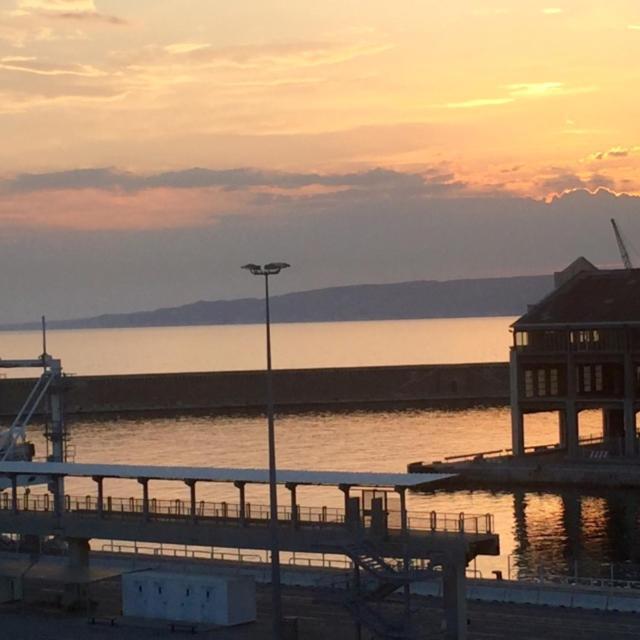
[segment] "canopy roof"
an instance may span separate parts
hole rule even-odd
[[[0,462],[0,475],[18,474],[32,476],[45,475],[107,478],[193,481],[224,482],[243,482],[251,484],[269,484],[269,469],[216,468],[208,467],[180,467],[113,464],[34,462]],[[277,471],[277,484],[287,484],[333,486],[345,485],[364,487],[416,487],[422,485],[434,485],[453,477],[452,474],[425,473],[421,474],[332,471],[281,470]]]

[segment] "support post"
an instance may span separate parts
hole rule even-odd
[[[246,513],[246,500],[245,487],[246,483],[242,481],[234,481],[234,485],[239,491],[239,517],[241,526],[247,526]]]
[[[395,490],[399,494],[400,502],[400,517],[401,533],[403,548],[403,566],[405,574],[405,583],[403,587],[405,615],[405,622],[407,630],[409,629],[411,614],[411,593],[409,579],[409,575],[411,567],[411,563],[409,553],[409,536],[408,515],[406,503],[406,487],[396,487]]]
[[[298,513],[297,496],[296,492],[297,488],[297,484],[293,483],[285,483],[285,487],[290,491],[291,501],[291,524],[294,529],[298,528],[299,522]]]
[[[104,508],[103,504],[104,500],[103,489],[103,484],[104,478],[102,477],[95,476],[91,479],[96,482],[97,486],[97,512],[99,517],[102,518],[103,516]]]
[[[355,601],[359,603],[361,598],[361,593],[360,570],[358,564],[354,562],[353,565],[353,577],[352,596]],[[359,617],[355,617],[355,622],[356,640],[362,640],[362,625]]]
[[[524,422],[519,400],[520,394],[520,384],[519,367],[516,348],[512,348],[510,354],[510,398],[511,414],[512,436],[512,451],[514,456],[523,456],[525,452],[524,449]]]
[[[63,400],[62,377],[62,367],[60,359],[50,359],[50,369],[53,379],[51,384],[50,399],[51,421],[51,438],[52,452],[48,459],[50,462],[65,462],[65,429]],[[60,506],[63,505],[65,492],[64,485],[64,476],[55,476],[51,482],[50,489],[54,497],[54,502]],[[64,511],[61,507],[58,513]]]
[[[344,495],[344,505],[345,519],[346,521],[346,516],[349,505],[349,502],[351,485],[344,484],[340,484],[338,487],[340,491],[342,491]]]
[[[149,521],[149,495],[148,488],[149,478],[139,478],[138,481],[142,486],[143,490],[142,506],[143,508],[143,517],[145,521]]]
[[[465,564],[463,558],[459,558],[454,562],[448,561],[443,568],[443,593],[444,615],[446,627],[444,638],[448,640],[467,640],[467,613],[465,587]]]
[[[566,449],[567,445],[567,432],[566,415],[564,411],[560,410],[558,412],[558,429],[559,437],[558,441],[560,449]]]
[[[569,459],[577,459],[579,456],[579,437],[578,414],[576,407],[577,385],[577,371],[570,341],[569,342],[569,350],[567,354],[567,368],[566,372],[567,380],[567,396],[565,402],[565,419],[567,450],[567,455]]]
[[[636,457],[636,425],[635,402],[635,373],[629,338],[627,335],[627,347],[625,351],[624,362],[624,452],[626,457]]]
[[[197,517],[196,494],[196,480],[185,480],[185,484],[189,487],[190,493],[190,511],[191,519],[194,524],[197,523]]]

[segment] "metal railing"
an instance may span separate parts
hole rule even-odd
[[[197,519],[218,520],[226,522],[267,523],[270,517],[269,505],[245,503],[243,513],[238,503],[199,501],[195,504],[195,513],[192,513],[190,501],[178,499],[170,500],[149,498],[147,515],[155,520]],[[433,511],[429,512],[408,512],[408,528],[413,531],[478,534],[491,534],[494,530],[493,516],[489,514],[444,513]],[[66,513],[101,514],[106,517],[127,517],[145,515],[144,501],[138,498],[104,497],[100,508],[98,499],[93,495],[75,496],[65,495],[64,506]],[[345,524],[344,510],[338,508],[298,506],[295,522],[305,526],[332,526]],[[26,492],[18,496],[15,508],[20,511],[54,512],[54,500],[51,494],[34,494]],[[0,494],[0,510],[14,510],[11,492],[5,491]],[[279,506],[278,511],[278,521],[293,523],[291,507]],[[387,511],[387,519],[391,522],[400,522],[400,514],[396,511]]]

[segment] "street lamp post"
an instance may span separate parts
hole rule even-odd
[[[271,344],[269,292],[269,276],[278,274],[282,269],[289,268],[289,264],[281,262],[267,264],[263,266],[250,263],[242,267],[254,275],[263,276],[265,284],[265,311],[267,368],[266,372],[267,390],[268,449],[269,459],[270,526],[271,542],[271,573],[273,620],[273,634],[274,640],[280,640],[282,636],[282,609],[280,575],[280,564],[278,534],[278,520],[277,497],[275,436]]]

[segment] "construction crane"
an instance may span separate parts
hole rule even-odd
[[[615,220],[612,217],[611,222],[617,243],[625,269],[632,269],[633,267],[629,254],[625,245],[618,227]]]

